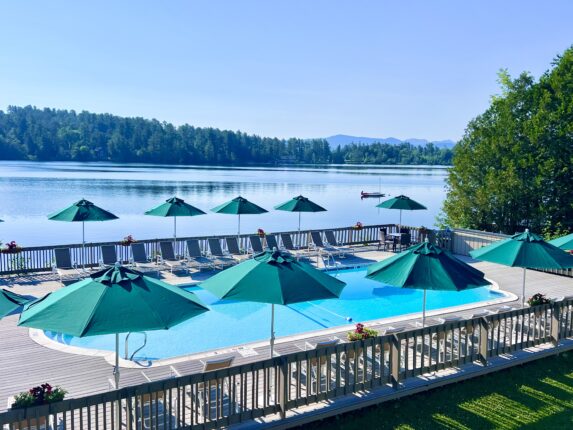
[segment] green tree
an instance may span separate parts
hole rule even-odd
[[[452,226],[500,231],[510,233],[527,228],[550,235],[570,229],[573,224],[573,82],[573,46],[555,60],[552,67],[536,82],[530,74],[523,73],[514,80],[504,71],[500,72],[501,94],[492,98],[490,108],[469,123],[462,139],[455,148],[452,165],[447,182],[447,196],[444,206],[445,221]]]

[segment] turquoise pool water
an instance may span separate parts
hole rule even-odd
[[[342,270],[330,273],[348,283],[339,299],[313,301],[292,305],[275,307],[275,325],[277,337],[293,335],[311,331],[347,325],[350,330],[355,323],[421,312],[423,292],[418,290],[396,288],[366,279],[366,268]],[[146,347],[136,355],[141,359],[163,359],[251,342],[268,340],[269,336],[271,311],[270,305],[246,302],[222,301],[198,286],[187,288],[194,292],[210,307],[210,311],[166,331],[152,331],[147,333],[148,339]],[[503,298],[505,294],[487,287],[477,289],[455,292],[429,291],[427,297],[427,309],[431,310]],[[87,348],[114,351],[114,335],[77,338],[46,331],[49,338],[68,345]],[[134,334],[130,338],[130,349],[134,350],[141,345],[142,335]],[[123,350],[125,334],[119,342]]]

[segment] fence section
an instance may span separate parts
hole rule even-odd
[[[470,251],[477,249],[483,246],[488,245],[496,241],[510,237],[508,235],[465,229],[454,229],[451,233],[451,248],[453,253],[460,255],[468,256]]]
[[[419,375],[450,368],[457,368],[466,363],[480,362],[486,366],[489,358],[536,345],[557,342],[573,335],[573,299],[566,299],[549,304],[470,319],[384,334],[371,339],[306,350],[306,345],[298,352],[245,365],[168,379],[48,405],[12,410],[0,414],[0,426],[11,429],[38,428],[67,429],[119,429],[116,423],[127,429],[178,429],[182,428],[199,429],[217,428],[271,414],[284,413],[290,409],[366,390],[391,386],[398,390],[402,382]]]
[[[115,246],[118,260],[125,263],[131,260],[131,251],[130,246],[124,246],[119,242],[99,242],[97,243],[86,243],[84,249],[81,244],[74,244],[36,247],[27,247],[16,253],[0,253],[0,274],[18,274],[50,271],[55,264],[54,249],[61,248],[69,248],[72,262],[77,266],[96,267],[102,263],[101,246],[108,245]],[[173,242],[175,254],[179,256],[187,256],[186,241],[190,239],[195,239],[199,241],[202,251],[208,254],[209,250],[207,242],[209,238],[215,238],[220,240],[223,250],[227,250],[226,237],[237,237],[240,251],[249,252],[251,248],[250,237],[254,234],[244,234],[239,236],[215,236],[181,237],[174,241],[170,238],[143,240],[137,242],[145,244],[147,256],[152,260],[157,260],[160,256],[160,242]],[[345,245],[360,245],[377,243],[379,239],[379,232],[382,227],[389,232],[397,232],[397,226],[392,224],[370,225],[357,229],[353,227],[347,227],[327,229],[334,232],[338,244]],[[289,234],[292,238],[293,243],[303,248],[311,246],[311,232],[324,230],[310,230],[279,232],[273,233],[279,244],[282,244],[281,234]],[[413,241],[419,241],[421,237],[419,229],[414,227],[408,227]]]

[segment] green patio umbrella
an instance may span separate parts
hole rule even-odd
[[[409,248],[404,252],[370,265],[367,270],[367,278],[393,286],[404,288],[420,289],[424,290],[423,303],[423,325],[425,325],[426,303],[426,290],[458,291],[485,286],[491,284],[484,277],[482,272],[458,259],[448,252],[427,241]]]
[[[201,215],[205,215],[206,213],[199,209],[187,203],[182,199],[175,197],[173,197],[168,199],[163,203],[145,212],[146,215],[165,217],[173,217],[174,221],[174,247],[177,239],[177,217],[189,217]]]
[[[569,251],[573,250],[573,234],[569,234],[564,236],[548,241],[548,243],[565,251]]]
[[[310,213],[326,211],[326,209],[315,203],[304,196],[300,195],[274,207],[274,209],[279,210],[293,212],[298,212],[298,230],[300,233],[301,225],[301,213],[304,212],[312,212]]]
[[[274,330],[274,308],[275,304],[285,305],[313,300],[338,298],[346,284],[322,271],[318,270],[312,266],[298,261],[288,254],[274,250],[261,253],[248,260],[217,274],[200,284],[201,288],[209,291],[221,299],[229,299],[243,301],[250,301],[271,304],[271,335],[270,339],[271,357],[273,356],[275,335]]]
[[[403,195],[398,196],[380,203],[376,207],[380,208],[391,209],[396,209],[400,211],[399,222],[399,231],[401,231],[402,219],[402,210],[426,210],[427,208],[423,205],[413,200],[408,197]]]
[[[9,314],[15,310],[19,307],[25,305],[33,300],[17,294],[5,289],[0,289],[0,319]]]
[[[111,213],[95,205],[91,202],[85,199],[81,199],[70,206],[52,214],[48,215],[48,220],[70,222],[82,222],[82,267],[85,267],[85,222],[102,221],[106,221],[118,219],[118,217]]]
[[[229,214],[238,215],[238,234],[240,237],[240,219],[241,215],[254,214],[260,214],[268,212],[268,211],[261,207],[255,204],[240,196],[239,196],[210,210],[213,212],[223,214]]]
[[[167,329],[208,310],[193,293],[121,266],[116,266],[93,273],[90,277],[53,292],[27,306],[20,317],[19,325],[57,332],[79,337],[109,334],[115,334],[115,367],[114,372],[116,388],[119,388],[119,333]]]
[[[566,269],[573,268],[573,257],[559,248],[545,241],[539,236],[526,230],[522,233],[517,233],[510,238],[498,241],[491,244],[470,252],[471,256],[476,259],[500,264],[513,267],[523,267],[522,302],[523,306],[525,303],[525,290],[526,272],[527,268],[534,269]]]

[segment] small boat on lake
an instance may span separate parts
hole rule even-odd
[[[385,197],[385,195],[384,193],[376,192],[367,192],[361,191],[361,198],[376,198]]]

